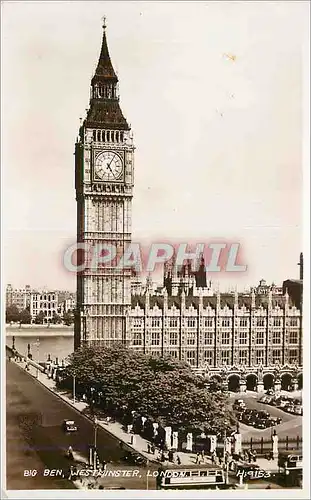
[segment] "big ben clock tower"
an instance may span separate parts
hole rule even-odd
[[[130,128],[120,109],[118,90],[118,79],[111,62],[108,50],[106,36],[106,27],[104,22],[101,52],[95,73],[91,81],[90,103],[86,118],[81,126],[75,148],[75,157],[77,216],[77,240],[92,249],[99,248],[103,245],[114,246],[117,257],[121,256],[131,240],[131,210],[133,186],[133,157],[134,149]],[[118,269],[117,259],[103,266],[90,265],[77,274],[77,306],[75,322],[75,348],[87,344],[108,344],[116,341],[126,343],[126,317],[131,301],[131,271],[124,269]]]

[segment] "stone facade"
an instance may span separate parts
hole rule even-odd
[[[91,91],[90,106],[85,120],[81,125],[75,151],[77,216],[77,237],[78,243],[88,244],[94,252],[97,245],[113,245],[117,251],[116,261],[123,254],[131,239],[131,212],[134,177],[134,147],[129,125],[123,115],[119,104],[118,87],[118,80],[111,63],[107,45],[105,27],[104,28],[102,46],[97,68],[91,82]],[[114,261],[110,266],[94,268],[91,265],[77,275],[77,297],[75,327],[75,347],[91,342],[104,343],[118,341],[125,341],[126,318],[131,302],[131,271],[117,268]]]
[[[57,292],[53,291],[34,291],[31,293],[30,306],[30,312],[33,322],[38,314],[42,312],[44,315],[43,324],[50,323],[54,316],[58,314],[58,296]]]
[[[144,295],[132,296],[132,306],[128,318],[128,343],[133,348],[155,356],[169,355],[189,363],[196,371],[209,377],[217,377],[223,381],[228,381],[229,387],[233,390],[238,387],[259,390],[270,387],[295,388],[302,385],[302,354],[301,311],[293,305],[287,293],[283,296],[275,295],[270,291],[267,295],[256,295],[254,289],[250,295],[217,293],[212,296],[187,296],[184,291],[178,297],[170,296],[164,288],[163,297],[150,295],[148,291]]]
[[[23,310],[30,306],[30,299],[32,291],[30,285],[26,285],[24,289],[16,289],[9,283],[6,288],[6,308],[13,305],[17,307],[19,311]]]

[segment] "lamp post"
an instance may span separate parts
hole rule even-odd
[[[95,415],[94,418],[94,452],[93,457],[94,465],[93,463],[94,470],[95,472],[97,465],[97,429],[97,419]]]
[[[75,373],[74,371],[73,378],[73,402],[75,405],[76,399],[76,382]]]
[[[149,487],[149,483],[148,478],[149,478],[148,471],[147,469],[146,476],[146,488],[148,491]],[[149,461],[147,458],[146,464],[147,468],[149,465]]]
[[[34,344],[37,348],[37,371],[36,378],[39,378],[39,350],[40,342],[38,338],[37,340]]]

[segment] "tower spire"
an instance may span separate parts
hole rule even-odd
[[[102,24],[103,31],[102,36],[102,42],[100,54],[94,76],[91,81],[91,94],[90,105],[84,125],[89,128],[102,128],[124,130],[131,130],[120,108],[118,93],[118,78],[115,72],[111,61],[107,43],[106,28],[106,17],[102,17]]]
[[[102,82],[103,80],[117,83],[118,79],[112,65],[109,53],[106,34],[106,19],[104,16],[102,19],[103,25],[102,23],[103,33],[102,44],[101,51],[95,74],[92,80],[92,84],[96,82]]]
[[[102,19],[102,27],[105,33],[105,31],[107,26],[106,23],[106,16],[103,16]]]

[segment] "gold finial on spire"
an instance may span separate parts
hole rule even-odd
[[[105,32],[107,26],[106,25],[106,16],[103,16],[102,19],[102,24],[103,22],[102,27]]]

